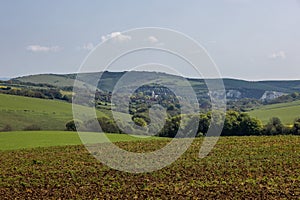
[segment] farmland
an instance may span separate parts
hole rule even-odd
[[[249,198],[256,199],[300,199],[300,165],[299,161],[300,143],[300,138],[296,136],[272,136],[270,137],[221,137],[214,149],[206,158],[198,159],[198,153],[203,139],[196,139],[187,152],[178,160],[164,169],[150,173],[136,174],[131,174],[114,170],[102,165],[89,154],[83,146],[70,146],[0,151],[0,194],[2,199],[12,199],[16,198],[23,199],[82,199],[86,198],[91,199],[168,199],[172,198],[177,199],[210,199],[245,199]],[[169,140],[157,140],[155,141],[143,141],[121,142],[117,143],[121,148],[135,152],[143,152],[150,151],[160,148],[166,144]]]
[[[271,117],[279,117],[285,125],[286,124],[292,124],[294,120],[298,117],[300,117],[300,101],[295,101],[293,102],[276,104],[263,106],[259,108],[249,112],[249,113],[252,117],[256,117],[261,120],[265,124],[268,122]]]

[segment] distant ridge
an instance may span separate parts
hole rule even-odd
[[[4,77],[0,77],[0,81],[6,81],[11,79],[12,78]]]
[[[258,99],[262,98],[264,94],[268,93],[281,94],[290,94],[294,92],[300,92],[300,80],[257,81],[250,81],[235,79],[228,78],[224,78],[223,80],[225,88],[226,88],[227,96],[230,99],[253,98]],[[12,79],[22,82],[39,83],[43,83],[51,85],[58,87],[68,87],[73,86],[74,81],[76,78],[77,74],[40,74],[34,75],[20,77]],[[126,72],[112,72],[106,71],[104,72],[96,72],[86,73],[80,74],[80,84],[84,86],[85,84],[89,84],[93,83],[98,80],[98,79],[101,74],[101,85],[98,85],[98,88],[104,91],[112,91],[115,85],[118,81]],[[136,76],[140,78],[151,79],[158,78],[166,82],[172,82],[177,85],[176,80],[178,76],[158,72],[134,71],[132,73],[133,77]],[[204,79],[187,78],[187,79],[193,87],[196,92],[200,95],[207,94],[207,88]]]

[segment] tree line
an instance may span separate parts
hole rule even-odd
[[[300,135],[300,118],[296,119],[292,127],[288,127],[284,126],[278,117],[272,117],[269,122],[265,125],[258,119],[252,117],[245,113],[234,111],[228,111],[226,114],[222,131],[220,136],[244,136],[274,135],[289,134]],[[180,128],[184,127],[182,132],[187,134],[184,134],[179,137],[189,137],[189,129],[193,126],[198,126],[196,137],[205,136],[210,126],[212,115],[211,111],[206,113],[201,113],[198,115],[183,115],[169,116],[166,120],[165,124],[161,130],[155,136],[174,138]],[[131,131],[131,126],[126,127],[122,125],[122,123],[116,123],[112,118],[104,116],[106,117],[101,117],[96,120],[90,120],[84,121],[76,120],[72,120],[66,123],[66,130],[72,131],[76,131],[76,126],[81,128],[81,130],[90,131],[97,131],[99,126],[95,124],[93,124],[95,121],[99,123],[103,132],[110,133],[124,133],[123,130],[127,130]],[[133,121],[131,122],[145,129],[146,130],[151,122],[147,115],[132,116]],[[194,121],[198,121],[198,124],[193,124]],[[182,127],[180,123],[185,123]],[[123,126],[120,129],[119,125]]]

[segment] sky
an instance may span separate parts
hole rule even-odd
[[[38,1],[30,0],[25,1],[7,0],[0,0],[0,77],[14,77],[32,74],[49,73],[70,73],[77,72],[82,62],[93,48],[98,44],[109,37],[130,29],[144,27],[159,27],[171,29],[184,33],[194,39],[203,46],[217,65],[222,77],[250,80],[300,79],[300,1],[296,0],[197,0],[180,1],[176,0],[131,0],[123,1],[111,0],[93,1],[79,0],[75,1],[67,0],[42,0]],[[186,76],[193,77],[193,72],[185,66]]]

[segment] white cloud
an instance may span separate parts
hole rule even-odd
[[[83,45],[81,49],[85,50],[90,51],[93,49],[95,48],[93,47],[95,47],[93,43],[87,43]]]
[[[286,53],[283,51],[277,51],[279,52],[274,52],[271,54],[269,56],[270,59],[286,59]]]
[[[62,48],[58,46],[46,46],[34,45],[30,45],[25,48],[29,51],[36,52],[57,52],[62,50]]]
[[[154,36],[150,36],[146,39],[150,42],[153,43],[157,43],[159,40]]]
[[[105,41],[109,39],[113,39],[115,41],[122,42],[131,40],[131,36],[122,34],[121,32],[113,32],[111,33],[101,37],[103,43],[103,41]]]

